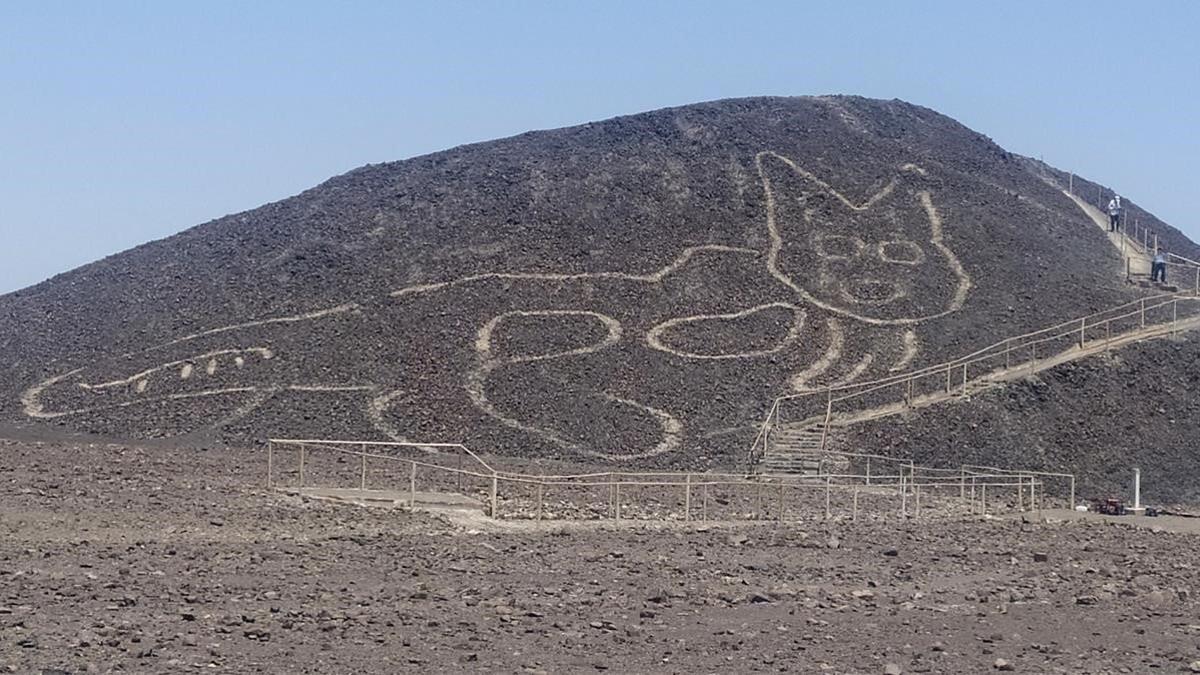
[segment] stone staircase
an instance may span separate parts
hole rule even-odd
[[[834,470],[845,463],[845,458],[832,453],[822,451],[822,438],[825,433],[824,425],[820,423],[805,425],[789,425],[776,428],[771,433],[766,454],[762,459],[761,470],[766,474],[813,475]],[[831,427],[828,436],[825,440],[825,448],[830,450],[835,443],[836,427]]]

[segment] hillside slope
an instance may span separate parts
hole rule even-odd
[[[281,202],[220,219],[89,265],[0,299],[0,412],[7,420],[118,436],[214,438],[247,444],[272,435],[462,441],[485,451],[537,456],[588,457],[664,465],[704,465],[742,453],[772,396],[928,363],[1043,325],[1128,300],[1118,255],[1099,230],[1045,178],[1048,172],[939,113],[899,101],[824,97],[738,99],[686,106],[473,145],[400,162],[362,167]]]
[[[908,417],[892,417],[853,427],[847,441],[927,464],[958,467],[965,462],[1057,471],[1067,468],[1077,474],[1080,498],[1115,496],[1130,499],[1133,467],[1142,468],[1145,495],[1150,505],[1175,502],[1200,503],[1197,439],[1200,435],[1200,401],[1194,394],[1200,384],[1200,334],[1186,331],[1179,336],[1131,345],[1107,354],[1057,366],[1030,378],[973,396],[970,400],[933,406]]]

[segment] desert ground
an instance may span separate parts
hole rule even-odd
[[[1000,518],[812,519],[783,523],[529,523],[338,504],[267,492],[260,481],[261,452],[234,449],[182,450],[101,443],[10,441],[0,446],[0,667],[12,672],[525,672],[716,673],[720,672],[955,673],[1007,671],[1039,673],[1194,672],[1200,664],[1200,609],[1195,595],[1200,536],[1165,527],[1140,527],[1100,520],[1070,521],[1032,515]]]

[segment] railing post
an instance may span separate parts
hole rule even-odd
[[[962,390],[962,396],[966,397],[967,393],[967,388],[968,376],[967,374],[968,364],[964,362],[963,367]]]
[[[1177,326],[1177,298],[1173,298],[1172,303],[1172,324],[1171,333],[1173,336],[1176,332]]]
[[[692,477],[690,473],[687,473],[685,481],[685,514],[684,518],[685,522],[690,521],[691,507],[691,487]]]
[[[757,509],[756,520],[764,520],[763,482],[758,482],[756,491]]]
[[[784,521],[785,499],[785,482],[781,479],[779,486],[778,503],[778,512],[777,519],[780,523]]]
[[[367,461],[367,453],[365,443],[363,446],[363,450],[360,454],[361,461],[360,490],[366,491]]]
[[[617,481],[614,485],[614,520],[618,523],[621,519],[621,510],[620,487],[620,483]]]
[[[417,465],[415,461],[410,463],[410,493],[409,506],[410,510],[415,510],[416,492],[416,479]]]
[[[1007,339],[1005,341],[1005,368],[1007,371],[1010,367],[1011,341]]]
[[[825,496],[825,515],[826,519],[831,518],[831,476],[826,475]]]
[[[871,458],[869,455],[866,459],[866,485],[871,485]]]
[[[537,519],[539,522],[543,520],[544,484],[544,476],[539,478],[537,485]]]
[[[708,493],[708,483],[706,482],[702,484],[702,521],[707,521]]]
[[[1086,339],[1086,318],[1082,318],[1081,321],[1080,338],[1079,345],[1081,349],[1084,348],[1085,343]]]
[[[1125,260],[1126,262],[1126,276],[1127,282],[1132,282],[1131,263],[1131,257],[1127,256]]]
[[[952,389],[951,382],[951,374],[952,366],[947,364],[946,371],[946,394],[950,394]]]
[[[267,473],[266,486],[268,490],[272,490],[273,459],[274,445],[273,441],[268,440],[267,467]]]
[[[899,485],[901,496],[901,516],[907,516],[907,490],[905,482],[904,465],[901,465],[899,469]]]
[[[1194,292],[1195,295],[1200,295],[1200,267],[1196,267],[1195,283]]]
[[[1140,309],[1139,313],[1140,317],[1140,327],[1143,328],[1145,327],[1145,298],[1143,297],[1140,301]]]
[[[1072,474],[1070,477],[1070,509],[1074,510],[1075,506],[1075,478]]]
[[[496,520],[498,511],[498,473],[493,472],[491,487],[491,517]]]
[[[301,442],[299,452],[299,487],[303,489],[305,482],[305,453],[306,449],[304,444]]]
[[[987,496],[987,487],[988,485],[986,481],[982,486],[981,500],[982,514],[986,516],[987,514],[987,504],[986,500]]]
[[[822,433],[820,450],[823,454],[826,450],[829,430],[829,426],[831,422],[832,406],[832,387],[828,391],[827,408],[825,416],[824,424],[822,428]]]

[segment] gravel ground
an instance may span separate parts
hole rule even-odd
[[[344,506],[266,493],[256,486],[259,456],[242,452],[152,449],[106,444],[7,442],[0,449],[0,666],[13,671],[171,672],[204,669],[243,672],[863,672],[1187,672],[1200,657],[1196,593],[1198,536],[1098,522],[1036,523],[1020,519],[860,522],[810,520],[785,524],[631,524],[621,528],[599,523],[547,526]]]

